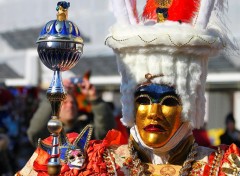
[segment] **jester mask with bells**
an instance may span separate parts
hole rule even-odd
[[[66,135],[63,131],[61,132],[59,141],[60,145],[60,160],[68,165],[70,169],[76,169],[80,170],[84,168],[86,166],[86,162],[87,158],[86,152],[90,138],[91,139],[93,128],[91,125],[87,125],[81,132],[74,141],[73,143],[70,143]],[[50,154],[51,150],[51,146],[44,143],[44,142],[40,140],[39,143],[39,147],[41,148]]]

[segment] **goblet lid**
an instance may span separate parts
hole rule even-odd
[[[83,40],[81,36],[81,34],[77,26],[72,22],[68,20],[67,21],[68,15],[68,8],[70,7],[70,3],[69,2],[61,1],[57,3],[56,11],[57,9],[57,19],[49,21],[42,29],[36,43],[45,42],[60,42],[62,41],[67,42],[71,42],[83,44]]]

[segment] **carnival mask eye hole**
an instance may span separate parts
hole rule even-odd
[[[167,96],[163,98],[160,104],[162,105],[169,106],[179,106],[180,104],[180,102],[177,97],[173,96]]]
[[[136,103],[140,105],[150,105],[151,104],[151,100],[149,96],[145,95],[142,95],[138,96],[135,100]]]
[[[82,157],[82,155],[83,154],[79,153],[78,152],[77,157],[81,158],[79,157]]]
[[[69,160],[72,160],[76,158],[72,155],[70,155],[69,158]]]

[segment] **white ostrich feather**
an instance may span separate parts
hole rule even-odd
[[[118,24],[126,25],[131,24],[136,24],[137,22],[137,20],[135,16],[133,11],[134,7],[131,5],[133,5],[135,0],[110,0],[110,4],[111,2],[113,12]]]
[[[133,11],[135,7],[134,6],[136,2],[136,0],[125,0],[126,7],[128,12],[128,16],[130,21],[130,23],[134,25],[135,24],[137,24],[137,20],[134,14],[134,11]]]
[[[216,35],[220,36],[225,44],[225,49],[224,47],[225,54],[230,55],[240,55],[237,52],[238,47],[239,47],[237,42],[231,31],[229,30],[228,26],[230,25],[229,21],[231,20],[227,18],[228,4],[228,0],[216,0],[209,22],[206,28],[207,28],[207,30],[213,34],[215,33]]]
[[[128,12],[125,2],[125,0],[110,0],[110,2],[112,6],[112,10],[117,21],[117,23],[122,24],[122,25],[125,24],[130,24],[129,15],[128,17]]]
[[[214,7],[215,1],[217,0],[201,0],[199,12],[196,18],[195,27],[202,29],[205,29],[208,23],[211,16],[212,11]]]

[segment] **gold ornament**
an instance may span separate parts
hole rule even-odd
[[[179,165],[168,164],[164,164],[156,165],[148,163],[144,163],[143,161],[138,158],[139,151],[135,148],[136,144],[132,139],[130,139],[128,144],[129,150],[131,157],[130,156],[131,163],[136,163],[129,168],[131,173],[133,172],[137,175],[152,175],[154,176],[156,172],[158,176],[160,172],[162,176],[163,175],[169,176],[167,175],[176,176],[174,175],[183,176],[188,176],[191,170],[193,169],[192,166],[196,160],[198,145],[193,139],[192,144],[190,144],[190,150],[183,162],[182,167]],[[183,152],[185,151],[183,148]],[[125,159],[128,160],[129,158]]]
[[[159,22],[163,22],[167,19],[168,15],[168,8],[170,8],[172,4],[173,0],[155,0],[155,2],[158,7],[156,10],[157,16],[157,21]]]
[[[163,14],[164,13],[157,13],[157,21],[160,23],[165,21],[166,19]]]
[[[169,8],[172,4],[173,0],[155,0],[155,2],[158,6],[160,8]]]
[[[62,21],[64,21],[68,19],[68,9],[66,9],[61,6],[60,5],[58,11],[57,16],[57,20]]]

